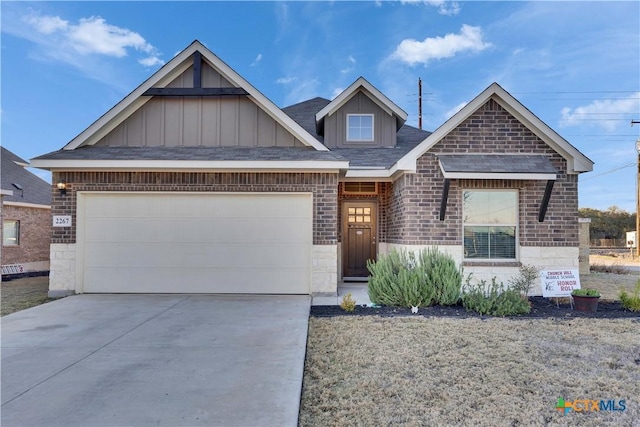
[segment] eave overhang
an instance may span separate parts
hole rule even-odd
[[[32,159],[32,165],[38,168],[53,171],[81,170],[122,171],[229,171],[267,171],[272,172],[279,171],[301,171],[338,170],[348,168],[348,161],[259,161],[241,160],[237,161],[179,160],[89,160],[70,160]]]

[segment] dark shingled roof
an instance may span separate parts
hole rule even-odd
[[[547,156],[539,155],[495,155],[491,154],[483,155],[461,154],[438,154],[437,156],[445,172],[480,173],[534,173],[555,174],[559,173],[553,166]]]
[[[389,168],[412,149],[429,136],[431,132],[420,130],[416,128],[405,124],[398,130],[397,137],[396,147],[390,148],[383,147],[379,148],[331,148],[332,152],[345,158],[350,161],[350,167],[367,168]],[[316,133],[315,114],[331,102],[326,99],[317,97],[285,108],[282,110],[313,136],[321,142],[324,142],[324,138]]]
[[[60,150],[37,157],[37,159],[86,160],[188,160],[211,161],[253,161],[260,160],[303,161],[347,161],[338,155],[325,151],[317,151],[310,147],[166,147],[162,146],[136,147],[127,146],[121,147],[93,146],[85,146],[70,150]]]
[[[51,203],[51,185],[17,163],[27,164],[29,163],[5,148],[0,146],[1,168],[1,175],[0,177],[2,189],[13,191],[13,196],[2,196],[3,201],[28,203],[49,206]],[[13,185],[17,184],[21,189]]]

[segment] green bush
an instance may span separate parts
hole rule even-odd
[[[462,279],[462,274],[461,269],[457,267],[454,260],[449,256],[438,251],[436,247],[420,251],[419,256],[419,268],[424,278],[426,286],[433,289],[435,303],[442,305],[454,305],[458,302],[460,298]]]
[[[440,253],[436,248],[419,251],[417,258],[413,252],[393,250],[385,255],[381,255],[376,262],[369,261],[367,265],[370,275],[368,290],[371,301],[376,304],[392,306],[414,307],[429,306],[434,304],[451,305],[459,302],[460,294],[462,273],[450,256]]]
[[[620,298],[622,305],[622,307],[631,311],[640,311],[640,281],[639,279],[632,294],[630,296],[626,291],[622,290],[620,293]]]
[[[476,285],[470,285],[470,277],[467,281],[462,296],[462,305],[469,311],[475,311],[482,315],[505,316],[529,313],[531,308],[527,300],[523,299],[519,291],[511,288],[507,288],[501,283],[497,284],[495,276],[492,280],[492,284],[488,286],[485,280]]]

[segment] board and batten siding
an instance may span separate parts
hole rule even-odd
[[[95,144],[101,146],[206,146],[282,147],[305,146],[300,141],[246,96],[225,96],[221,97],[154,97]],[[207,64],[203,64],[202,87],[233,87],[233,85]],[[193,87],[193,68],[191,67],[166,86],[171,88]]]
[[[357,93],[338,110],[325,118],[324,133],[324,139],[326,147],[394,147],[396,144],[396,118],[385,111],[369,98],[363,91]],[[346,142],[346,127],[348,114],[374,114],[374,141],[360,142]]]

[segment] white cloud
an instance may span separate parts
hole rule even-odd
[[[36,40],[47,47],[49,56],[65,61],[72,55],[100,55],[119,58],[127,56],[129,48],[148,55],[137,62],[145,66],[152,66],[165,64],[160,58],[158,50],[144,39],[139,33],[107,23],[105,19],[95,16],[80,19],[76,25],[57,16],[49,16],[33,13],[22,20],[29,25],[37,32],[47,36],[46,40]]]
[[[463,102],[448,110],[444,115],[444,119],[445,121],[449,119],[450,118],[468,104],[466,103],[468,102]]]
[[[349,55],[347,59],[349,63],[350,64],[346,67],[340,70],[341,75],[342,74],[346,74],[350,72],[354,69],[354,65],[356,64],[356,61],[354,57],[350,55]]]
[[[291,83],[296,80],[296,77],[281,77],[276,80],[276,83],[281,84],[287,84]]]
[[[163,61],[159,58],[155,56],[152,56],[138,60],[138,62],[146,67],[151,67],[164,65],[164,61]]]
[[[251,67],[254,67],[258,65],[261,61],[263,57],[261,53],[260,54],[259,53],[251,64]]]
[[[438,14],[450,16],[456,15],[460,12],[461,8],[457,1],[435,0],[401,0],[401,4],[424,4],[429,6],[438,7]]]
[[[331,97],[332,101],[334,99],[344,91],[344,88],[337,87],[339,88],[335,88],[332,92]]]
[[[462,26],[459,34],[448,33],[443,37],[437,37],[427,38],[422,41],[418,41],[413,39],[404,39],[398,46],[392,56],[411,65],[418,63],[427,65],[429,61],[452,57],[457,54],[463,52],[479,52],[493,46],[483,40],[483,34],[481,28],[467,25]]]
[[[57,16],[41,16],[33,15],[24,19],[30,24],[38,31],[44,34],[50,34],[56,31],[66,29],[68,26],[68,21],[64,20]]]
[[[588,125],[600,127],[607,131],[613,131],[621,124],[626,122],[621,119],[621,115],[628,114],[632,117],[636,117],[640,109],[640,91],[626,98],[616,99],[596,100],[587,105],[574,108],[564,107],[561,111],[562,117],[560,123],[561,126]]]

